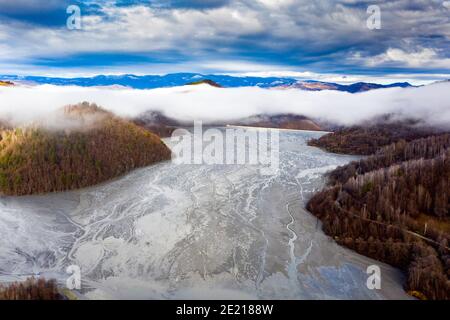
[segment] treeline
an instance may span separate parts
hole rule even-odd
[[[330,173],[329,176],[330,183],[333,184],[337,182],[344,183],[350,178],[355,176],[358,174],[363,174],[374,170],[401,163],[405,161],[419,159],[432,159],[444,153],[450,146],[450,134],[445,133],[438,135],[433,135],[428,137],[415,140],[408,142],[401,140],[397,142],[379,149],[375,154],[359,161],[355,161],[345,166],[338,168]]]
[[[65,298],[58,292],[58,288],[54,280],[46,280],[43,278],[38,279],[30,278],[23,282],[15,282],[7,286],[1,285],[0,283],[0,300],[61,300]]]
[[[444,134],[408,142],[402,140],[379,150],[375,155],[339,168],[330,173],[330,186],[310,199],[307,209],[321,219],[325,233],[331,236],[339,243],[369,257],[388,263],[407,272],[406,290],[418,297],[432,299],[450,299],[450,250],[450,134]]]
[[[68,107],[64,110],[66,117],[63,122],[68,119],[72,120],[81,119],[81,127],[73,128],[73,121],[69,121],[69,128],[48,128],[37,125],[32,127],[8,129],[1,131],[0,150],[0,193],[8,195],[24,195],[68,190],[90,186],[113,178],[139,167],[146,166],[159,161],[170,159],[171,152],[158,136],[132,123],[116,117],[94,105],[84,104]]]
[[[310,140],[308,145],[323,148],[329,152],[346,154],[365,155],[370,155],[374,153],[382,147],[391,144],[400,140],[410,141],[437,133],[437,130],[424,126],[419,125],[416,121],[401,121],[377,123],[378,120],[374,120],[375,124],[369,123],[363,125],[346,128],[342,128],[330,134],[325,135],[317,139]]]

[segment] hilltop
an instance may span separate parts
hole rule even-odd
[[[130,122],[117,117],[93,104],[85,103],[66,107],[60,111],[58,123],[65,125],[60,127],[45,125],[38,123],[22,127],[12,127],[5,124],[1,130],[0,151],[0,193],[7,195],[26,195],[68,190],[86,187],[102,182],[121,175],[133,169],[149,165],[161,161],[170,159],[171,153],[158,136]]]
[[[223,87],[216,82],[212,80],[208,79],[204,79],[202,80],[196,81],[187,83],[187,85],[193,85],[206,84],[214,87],[221,88]]]
[[[14,83],[10,81],[6,81],[0,80],[0,86],[14,86]]]

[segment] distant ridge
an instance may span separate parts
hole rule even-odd
[[[281,86],[281,88],[296,88],[309,91],[314,91],[331,90],[342,91],[351,93],[355,93],[368,91],[376,89],[398,87],[402,88],[411,87],[413,86],[407,82],[394,83],[386,85],[379,84],[373,83],[359,82],[352,84],[348,85],[344,85],[333,83],[324,82],[316,81],[300,81],[291,85]]]
[[[313,120],[301,115],[289,114],[276,114],[272,115],[262,114],[257,114],[248,117],[225,121],[217,121],[206,124],[209,126],[216,126],[220,127],[229,125],[268,128],[272,128],[296,130],[304,130],[321,131],[322,129],[320,125]],[[179,120],[166,116],[164,113],[156,111],[147,111],[132,119],[135,124],[157,134],[162,137],[168,137],[178,128],[185,128],[190,127],[194,124],[190,121]]]
[[[385,85],[381,84],[361,82],[345,85],[335,83],[310,80],[301,81],[293,78],[275,77],[244,77],[225,75],[206,75],[195,73],[175,73],[164,75],[145,75],[139,76],[130,74],[118,75],[100,75],[92,77],[67,78],[32,76],[0,75],[0,79],[7,81],[24,82],[35,84],[72,85],[87,87],[98,86],[122,86],[137,89],[149,89],[180,86],[188,84],[198,84],[205,83],[213,86],[229,88],[240,87],[254,87],[280,89],[298,89],[310,91],[333,90],[354,93],[367,91],[375,89],[397,87],[412,87],[412,85],[406,82],[389,84]]]

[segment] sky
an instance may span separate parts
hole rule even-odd
[[[68,77],[101,74],[162,74],[178,72],[192,72],[260,76],[286,76],[338,82],[352,82],[370,80],[381,82],[407,81],[421,83],[450,78],[450,1],[434,0],[316,0],[145,0],[85,0],[0,0],[0,74],[64,76]],[[71,4],[80,7],[80,29],[69,29],[66,22],[72,15],[66,10]],[[379,28],[368,28],[375,22],[379,22]]]

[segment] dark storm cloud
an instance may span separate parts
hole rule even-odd
[[[79,0],[4,0],[0,0],[0,20],[4,20],[10,22],[20,22],[33,25],[55,27],[60,27],[66,24],[67,15],[66,10],[69,5],[78,5],[86,8],[87,6],[83,5],[83,1]]]

